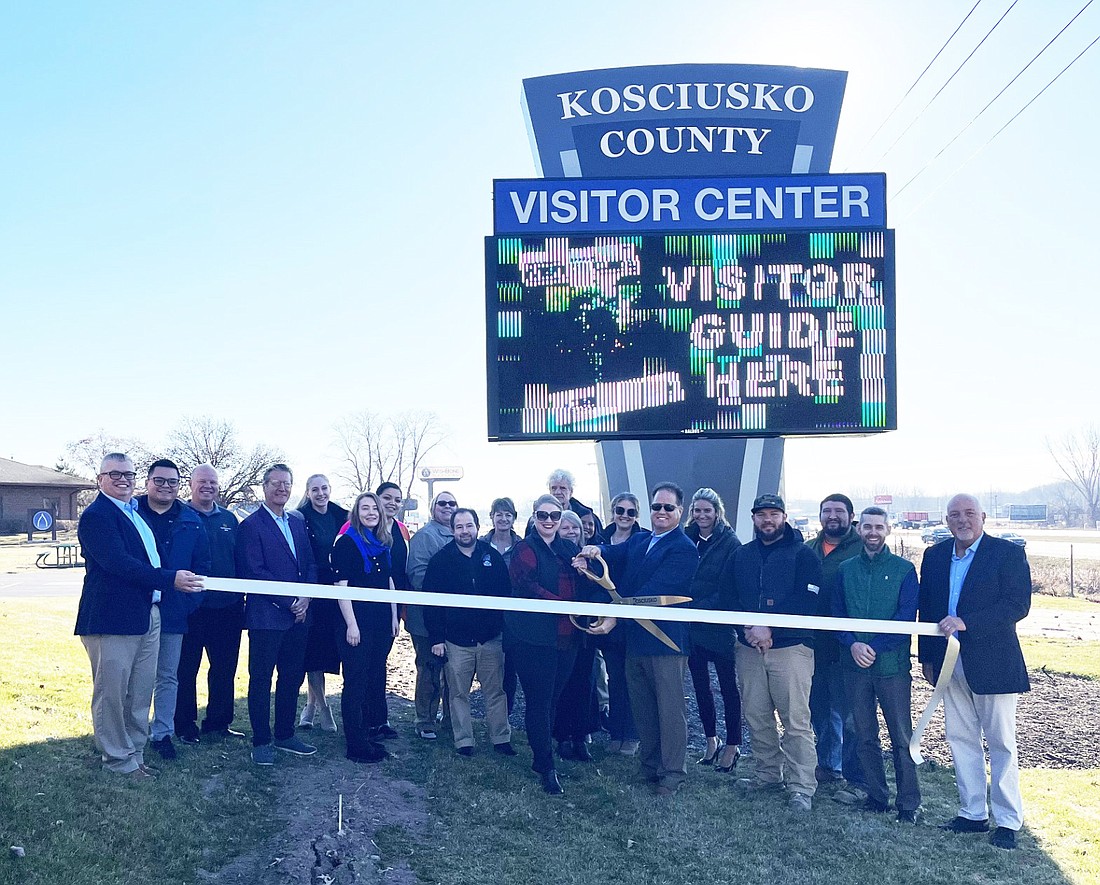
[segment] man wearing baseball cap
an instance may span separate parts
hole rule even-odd
[[[781,792],[786,787],[788,808],[798,812],[810,812],[817,784],[815,776],[816,754],[809,708],[809,696],[814,667],[812,630],[749,625],[737,627],[736,667],[741,681],[743,712],[752,734],[755,768],[753,777],[738,781],[740,786],[758,793]],[[776,494],[759,495],[751,508],[755,539],[734,551],[720,580],[731,583],[737,610],[768,614],[815,615],[822,581],[818,557],[803,543],[802,533],[787,523],[784,501]],[[784,727],[781,739],[774,719],[777,712]]]

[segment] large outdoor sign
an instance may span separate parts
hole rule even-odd
[[[495,440],[619,439],[867,433],[895,428],[893,232],[878,230],[784,233],[520,237],[500,236],[487,239],[489,437]]]
[[[846,72],[780,66],[689,64],[670,66],[647,66],[567,73],[528,79],[523,82],[523,103],[540,175],[551,177],[648,175],[781,174],[793,172],[828,172],[846,79]]]
[[[529,179],[494,180],[494,232],[499,235],[620,232],[770,231],[855,229],[876,230],[886,226],[885,175],[808,175],[775,177],[635,179]]]

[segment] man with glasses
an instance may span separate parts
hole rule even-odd
[[[178,466],[170,459],[159,459],[150,465],[147,476],[147,494],[137,499],[139,514],[153,532],[162,564],[167,568],[187,569],[201,575],[209,575],[211,566],[209,542],[200,516],[178,500],[180,477]],[[151,745],[166,762],[177,758],[173,741],[178,685],[178,672],[183,636],[187,631],[189,615],[201,604],[202,594],[182,594],[172,588],[163,594],[160,604],[161,630],[153,703],[153,720],[151,728]],[[187,734],[185,743],[197,743],[197,738]]]
[[[234,681],[238,662],[244,618],[244,597],[237,593],[209,590],[203,593],[201,605],[188,618],[188,630],[183,637],[178,675],[179,681],[175,720],[176,735],[185,743],[196,743],[199,737],[196,682],[204,650],[209,664],[207,677],[208,695],[206,714],[201,727],[201,734],[225,738],[243,738],[244,734],[231,727],[234,716]],[[233,514],[217,503],[220,493],[219,475],[213,466],[205,464],[192,469],[190,479],[190,506],[203,522],[210,546],[210,576],[236,578],[235,549],[239,521]]]
[[[249,672],[248,707],[253,736],[252,762],[261,766],[274,765],[275,749],[299,756],[313,755],[317,748],[300,740],[294,733],[298,692],[305,677],[304,662],[308,630],[309,598],[248,593],[246,601],[246,625],[249,631]],[[284,464],[275,464],[266,470],[263,477],[264,504],[240,524],[235,554],[238,578],[312,584],[317,582],[317,571],[304,520],[290,517],[287,508],[293,481],[290,468]],[[277,669],[278,675],[275,692],[274,731],[272,735],[270,715],[272,678]]]
[[[989,840],[995,847],[1014,850],[1024,817],[1019,782],[1016,730],[1017,695],[1031,688],[1015,625],[1029,614],[1032,590],[1030,569],[1023,549],[1010,542],[984,533],[985,514],[975,496],[959,493],[947,503],[946,520],[953,537],[925,550],[920,573],[920,620],[937,623],[944,637],[919,637],[919,656],[925,678],[934,684],[943,666],[948,635],[956,634],[961,649],[944,696],[945,732],[952,753],[960,802],[958,815],[940,828],[957,833],[983,833],[989,830],[985,749],[987,744],[991,774],[990,803],[997,826]]]
[[[74,634],[80,635],[90,659],[93,680],[92,711],[93,733],[105,769],[137,779],[155,778],[154,772],[144,764],[144,750],[149,734],[149,715],[155,679],[161,624],[159,605],[162,595],[172,588],[184,593],[202,591],[202,578],[190,571],[163,568],[153,533],[131,500],[136,476],[131,459],[121,452],[105,455],[97,479],[100,493],[79,518],[78,536],[87,564]]]
[[[442,703],[444,707],[444,717],[449,718],[446,703],[445,679],[440,658],[433,654],[424,615],[424,606],[409,605],[406,611],[405,626],[411,638],[415,653],[416,679],[414,698],[416,713],[416,733],[424,740],[436,740],[436,717]],[[409,543],[407,574],[409,583],[414,589],[431,591],[437,588],[424,587],[424,579],[430,559],[454,538],[450,522],[458,506],[456,498],[449,492],[440,492],[431,503],[432,521],[415,533]]]
[[[684,684],[688,647],[688,623],[679,622],[654,622],[679,648],[674,650],[643,628],[636,620],[626,619],[626,676],[632,711],[639,735],[641,771],[658,796],[672,796],[686,777],[687,726]],[[698,550],[679,525],[683,514],[683,492],[675,483],[665,482],[654,486],[650,504],[652,533],[637,533],[623,543],[584,547],[575,563],[601,554],[607,562],[621,596],[690,595],[688,591],[699,562]]]

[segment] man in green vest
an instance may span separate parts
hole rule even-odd
[[[921,799],[915,765],[907,750],[912,733],[910,634],[839,633],[846,692],[858,742],[858,751],[867,789],[864,810],[881,814],[888,809],[889,795],[882,758],[876,703],[881,708],[890,739],[897,788],[896,807],[899,822],[917,823]],[[916,617],[920,585],[913,564],[889,551],[885,545],[890,529],[885,510],[871,506],[861,512],[857,529],[863,545],[860,553],[842,564],[832,602],[833,616],[914,622]]]

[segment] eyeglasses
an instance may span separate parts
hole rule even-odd
[[[169,487],[172,488],[177,488],[180,484],[180,480],[177,478],[153,477],[150,479],[153,485],[159,488]]]
[[[617,505],[614,509],[615,516],[627,516],[633,518],[637,516],[637,510],[633,508],[625,508]]]
[[[545,521],[549,520],[555,522],[561,521],[562,511],[548,511],[540,510],[535,512],[534,517],[539,521]]]
[[[292,481],[283,481],[269,480],[267,484],[274,488],[284,488],[288,489],[292,487]]]
[[[129,482],[135,481],[136,473],[131,471],[109,471],[98,474],[99,477],[107,476],[111,479],[116,481],[124,479]]]
[[[436,506],[439,507],[457,507],[457,501],[437,501]]]
[[[663,510],[665,513],[671,513],[675,511],[678,505],[670,504],[672,503],[663,503],[655,502],[650,505],[651,512],[657,513]]]

